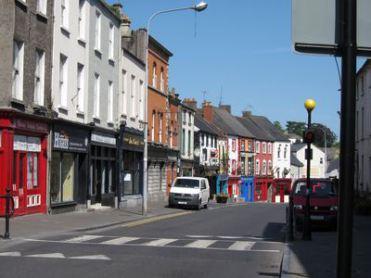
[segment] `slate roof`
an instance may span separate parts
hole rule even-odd
[[[304,165],[303,163],[299,161],[297,157],[292,152],[290,157],[291,165],[299,167],[303,167]]]
[[[273,137],[275,139],[272,141],[285,141],[289,142],[289,138],[271,122],[266,117],[262,116],[251,116],[256,124],[259,126]]]
[[[259,124],[254,121],[254,116],[250,115],[252,116],[244,117],[236,117],[240,122],[242,124],[254,135],[256,139],[260,140],[269,141],[274,141],[274,137],[268,132],[262,128]]]
[[[227,134],[229,135],[242,137],[251,138],[255,138],[255,136],[248,130],[232,115],[227,111],[226,110],[213,107],[214,114],[213,121],[214,124],[221,129]]]
[[[332,172],[334,170],[338,170],[339,168],[339,158],[336,159],[331,161],[328,166],[327,171],[327,173]]]
[[[205,120],[204,121],[203,117],[198,113],[195,114],[194,122],[195,126],[200,129],[200,131],[214,135],[218,136],[218,130],[217,130],[209,123]]]
[[[294,143],[296,144],[292,144],[291,147],[291,152],[296,152],[304,147],[306,147],[306,144],[304,143]]]

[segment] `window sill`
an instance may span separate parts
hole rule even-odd
[[[87,43],[86,40],[80,37],[77,39],[77,40],[80,45],[84,47],[85,47]]]
[[[36,14],[37,18],[41,20],[42,21],[46,22],[48,21],[48,17],[47,17],[46,13],[39,11],[37,11]]]
[[[115,65],[115,60],[113,58],[109,58],[108,61],[109,64],[113,66]]]
[[[58,106],[57,108],[60,113],[67,114],[68,112],[68,108],[64,106]]]
[[[70,36],[70,32],[67,27],[66,27],[62,25],[60,27],[62,33],[68,37]]]
[[[107,121],[107,125],[110,127],[114,127],[114,122],[112,121]]]
[[[24,1],[26,0],[16,0],[17,3],[21,4],[23,8],[28,9],[28,4]]]
[[[94,115],[92,118],[94,122],[96,122],[100,123],[100,119],[99,116]]]
[[[80,117],[84,118],[85,117],[85,113],[82,111],[77,111],[76,114],[79,118]]]
[[[135,122],[136,118],[134,117],[130,117],[130,120],[133,122]]]
[[[101,57],[102,55],[102,53],[100,49],[96,48],[94,48],[94,50],[97,56]]]

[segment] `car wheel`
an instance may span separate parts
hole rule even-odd
[[[208,204],[207,202],[204,206],[204,209],[207,209],[208,208]]]

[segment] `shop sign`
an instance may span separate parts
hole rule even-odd
[[[40,138],[36,137],[29,137],[20,135],[16,135],[14,136],[13,145],[13,150],[18,151],[38,152],[41,152],[41,143]]]
[[[127,133],[124,135],[123,142],[125,147],[125,145],[127,146],[144,147],[144,138],[140,136]]]
[[[44,123],[30,120],[20,119],[15,119],[14,122],[13,122],[16,128],[25,129],[38,132],[47,133],[48,133],[48,125]]]
[[[55,128],[54,135],[53,148],[55,149],[69,151],[87,152],[87,148],[88,142],[87,133],[84,133],[77,130],[72,131],[72,130],[61,128]]]
[[[104,135],[99,133],[95,133],[93,132],[91,136],[92,143],[93,142],[101,143],[111,145],[116,145],[116,138],[112,137],[114,136]]]

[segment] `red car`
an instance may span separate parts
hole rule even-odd
[[[315,225],[326,225],[336,230],[337,221],[338,201],[337,188],[337,184],[336,180],[328,179],[313,179],[311,181],[310,210],[310,215],[311,223]],[[306,179],[299,179],[294,181],[292,188],[291,195],[293,202],[291,208],[293,211],[293,218],[294,226],[297,230],[302,228],[304,216],[304,210],[306,202],[306,196],[307,188]]]

